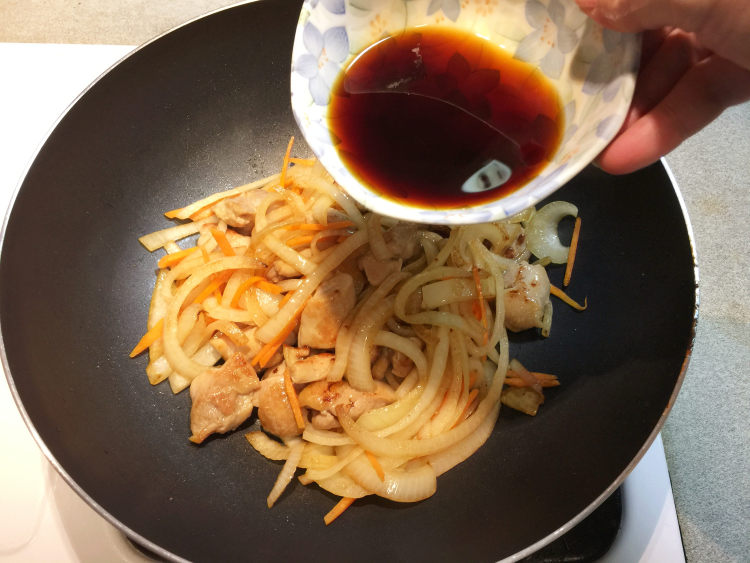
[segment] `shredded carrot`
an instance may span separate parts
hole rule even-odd
[[[326,525],[330,524],[337,518],[353,503],[355,499],[351,497],[342,497],[339,501],[324,517],[324,521]]]
[[[512,387],[531,387],[532,385],[527,381],[520,377],[512,376],[507,376],[504,383]],[[543,387],[552,387],[559,386],[560,384],[559,380],[555,379],[554,380],[550,379],[551,380],[542,380],[538,382]]]
[[[298,430],[303,431],[305,427],[305,423],[298,397],[293,384],[288,370],[284,370],[284,385],[287,396],[294,415]]]
[[[280,302],[279,305],[279,309],[283,307],[291,298],[294,294],[294,291],[291,291],[284,295],[284,296]]]
[[[213,213],[213,206],[218,202],[214,202],[199,209],[189,216],[190,220],[194,221],[198,221],[210,217]]]
[[[199,246],[200,249],[203,257],[204,263],[208,263],[210,260],[209,254],[208,253],[204,246]]]
[[[532,375],[540,381],[558,380],[558,377],[555,375],[547,373],[534,371],[529,373],[533,374]]]
[[[255,285],[260,289],[269,293],[276,294],[281,294],[283,291],[281,287],[265,280],[259,280]]]
[[[280,184],[282,187],[285,186],[286,176],[287,170],[289,166],[291,150],[294,143],[294,136],[291,136],[284,156],[282,168],[280,178]]]
[[[575,221],[574,228],[568,253],[567,262],[563,282],[564,287],[567,287],[569,284],[576,255],[580,231],[581,221],[581,217],[577,216]]]
[[[229,242],[227,238],[225,233],[216,228],[211,228],[210,231],[217,243],[222,252],[226,256],[235,256],[236,254],[233,248]]]
[[[585,304],[581,305],[577,302],[571,298],[564,292],[562,290],[551,284],[550,285],[550,293],[555,296],[559,298],[567,304],[576,309],[583,312],[587,307],[587,298],[584,299],[584,303]]]
[[[382,483],[385,479],[385,474],[383,469],[379,461],[375,455],[368,451],[364,451],[365,454],[376,473]]]
[[[472,265],[472,270],[473,278],[475,283],[477,295],[477,303],[480,310],[480,315],[477,319],[481,321],[484,331],[483,344],[487,344],[489,340],[488,320],[486,315],[485,300],[483,294],[481,283],[481,279],[479,274],[479,270],[476,265]]]
[[[296,158],[292,157],[289,159],[290,163],[293,163],[297,165],[308,166],[314,166],[315,162],[315,160],[311,158]]]
[[[472,389],[476,383],[478,376],[478,372],[475,370],[470,372],[469,377],[469,388]]]
[[[305,244],[309,244],[313,240],[315,235],[302,235],[300,236],[292,237],[286,240],[286,244],[289,246],[296,246]]]
[[[298,309],[284,328],[272,339],[263,346],[259,352],[255,355],[251,361],[251,365],[258,365],[263,368],[270,360],[276,351],[296,326],[297,321],[307,303],[305,301]]]
[[[354,226],[353,221],[339,221],[326,224],[312,223],[304,223],[292,224],[282,227],[286,230],[309,230],[316,231],[340,229],[348,228]]]
[[[212,280],[195,299],[192,303],[201,303],[230,278],[234,271],[235,270],[230,270],[218,273],[213,276]]]
[[[264,279],[259,276],[252,276],[240,284],[235,293],[230,303],[230,307],[235,308],[238,306],[240,299],[247,289],[254,285],[255,283]]]
[[[151,346],[154,342],[160,338],[163,332],[163,317],[150,329],[143,336],[130,353],[130,357],[133,358]]]
[[[470,392],[468,396],[466,404],[459,417],[454,425],[454,427],[459,423],[466,418],[467,413],[470,407],[478,394],[478,389],[474,388]]]
[[[175,265],[181,261],[187,256],[196,250],[197,250],[197,247],[191,247],[174,253],[168,254],[164,256],[158,261],[157,266],[160,268],[166,268]]]

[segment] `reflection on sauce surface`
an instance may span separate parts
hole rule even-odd
[[[380,41],[358,55],[334,84],[328,118],[332,133],[339,142],[337,150],[351,172],[383,196],[413,206],[436,208],[459,208],[497,199],[523,186],[544,167],[559,145],[563,126],[562,111],[556,90],[540,71],[516,59],[481,37],[444,27],[419,27]]]

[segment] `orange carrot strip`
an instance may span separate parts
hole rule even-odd
[[[189,216],[189,219],[193,221],[198,221],[210,217],[213,213],[213,206],[218,202],[214,202],[204,207],[199,209]]]
[[[542,381],[558,380],[558,377],[555,375],[547,373],[532,371],[530,373],[539,380]]]
[[[530,387],[531,385],[529,382],[520,377],[512,376],[506,376],[504,383],[509,386],[514,387]],[[543,380],[539,382],[542,387],[551,387],[560,386],[560,381],[556,380]]]
[[[381,482],[385,481],[385,476],[384,471],[376,456],[368,451],[364,451],[365,454],[376,473]]]
[[[350,497],[342,497],[338,502],[324,517],[324,521],[326,525],[330,524],[337,518],[353,503],[355,499]]]
[[[228,280],[231,275],[233,274],[234,270],[230,270],[218,273],[213,276],[212,280],[196,298],[193,303],[201,303],[217,289]]]
[[[566,288],[569,284],[576,255],[580,231],[581,221],[581,217],[577,216],[575,221],[574,228],[569,249],[563,283]]]
[[[294,141],[294,136],[291,136],[284,156],[280,178],[280,184],[282,187],[285,186],[286,175],[290,160],[290,155],[291,151]]]
[[[284,375],[283,375],[285,391],[294,415],[298,430],[303,431],[305,427],[305,423],[297,394],[295,390],[289,374],[289,370],[284,370]]]
[[[469,375],[469,389],[473,388],[477,380],[478,376],[478,372],[476,371],[471,371]]]
[[[187,256],[196,250],[197,250],[197,247],[191,247],[174,253],[168,254],[164,256],[158,261],[157,266],[160,268],[165,268],[170,267],[178,263]]]
[[[143,336],[130,353],[130,357],[133,358],[148,348],[159,338],[160,338],[163,332],[163,317],[150,329]]]
[[[225,233],[216,228],[211,228],[210,231],[217,243],[222,252],[226,256],[235,256],[236,254],[234,250],[228,240]]]
[[[281,294],[283,290],[277,285],[267,281],[263,279],[259,280],[261,281],[257,281],[255,285],[260,289],[269,293],[276,294]]]
[[[299,236],[293,237],[285,241],[286,245],[291,246],[295,246],[299,245],[308,244],[313,240],[315,235],[303,235]]]
[[[463,420],[464,420],[469,409],[472,403],[478,394],[478,389],[474,388],[470,392],[468,396],[466,404],[459,417],[454,425],[454,427]]]
[[[297,165],[310,166],[314,166],[315,162],[315,159],[297,158],[292,157],[289,159],[290,163],[293,163]]]
[[[581,305],[571,298],[564,292],[562,290],[551,284],[550,285],[550,293],[554,295],[570,306],[580,311],[584,311],[587,307],[587,298],[584,299],[584,303],[585,304]]]
[[[265,344],[251,361],[251,364],[264,367],[273,356],[276,351],[283,342],[296,326],[297,321],[307,303],[305,301],[295,313],[285,327],[281,330],[277,336]]]
[[[283,297],[279,304],[279,309],[280,309],[290,300],[294,293],[294,291],[290,291]]]
[[[248,289],[256,283],[263,280],[264,278],[257,276],[252,276],[241,283],[234,295],[230,303],[230,307],[235,308],[238,306],[240,299],[247,289]]]

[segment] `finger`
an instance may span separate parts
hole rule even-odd
[[[598,163],[601,168],[613,174],[629,173],[652,163],[678,146],[682,141],[698,131],[714,119],[726,108],[750,99],[750,71],[741,68],[731,62],[714,55],[702,60],[689,70],[679,82],[660,103],[630,126],[622,131],[618,136],[598,157]]]
[[[674,29],[666,36],[657,50],[651,54],[650,59],[643,61],[639,72],[630,112],[624,126],[626,127],[651,110],[658,102],[666,97],[670,91],[683,75],[699,61],[711,54],[701,47],[693,34],[687,33],[678,29]]]
[[[667,26],[679,27],[687,31],[697,31],[705,21],[711,6],[708,2],[696,0],[576,0],[580,8],[591,17],[603,25],[619,31],[628,32],[635,32]]]
[[[750,12],[745,4],[736,0],[713,0],[709,2],[702,0],[576,0],[580,8],[591,17],[602,25],[619,31],[632,32],[657,29],[666,26],[677,27],[689,32],[695,32],[700,42],[712,51],[746,69],[750,69],[750,42],[747,37],[750,32]]]

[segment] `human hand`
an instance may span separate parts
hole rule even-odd
[[[575,0],[582,10],[605,27],[626,32],[644,31],[641,65],[631,108],[619,133],[598,157],[597,162],[602,169],[615,174],[628,173],[652,163],[719,116],[724,109],[750,99],[750,5],[740,0]]]

